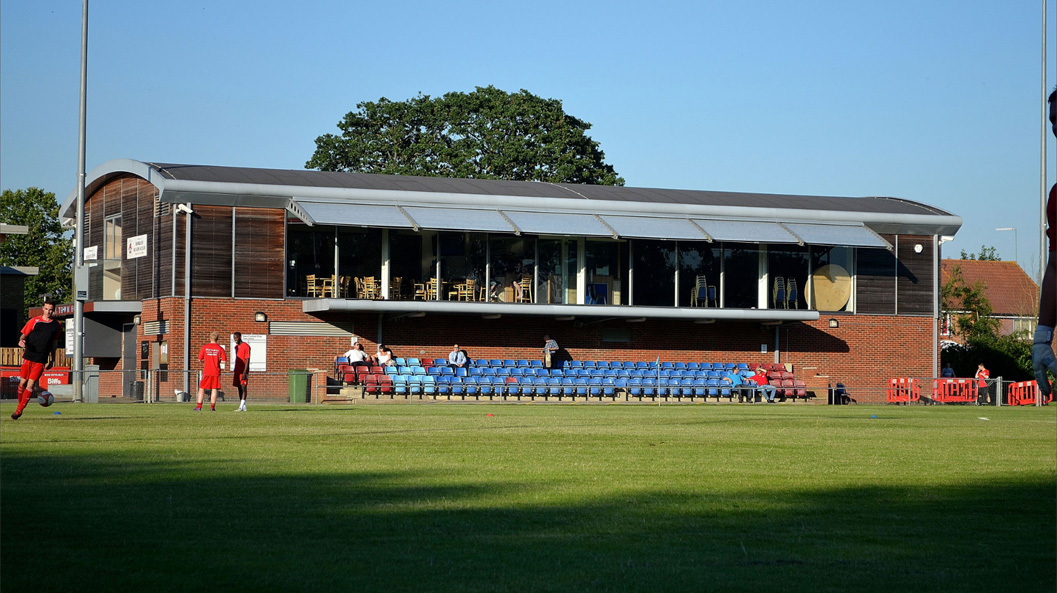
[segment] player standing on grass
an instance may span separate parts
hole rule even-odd
[[[42,314],[28,321],[22,330],[18,346],[24,349],[19,381],[17,410],[11,416],[12,420],[17,420],[30,400],[44,370],[52,366],[60,332],[60,323],[52,318],[55,306],[53,301],[46,299],[42,308]]]
[[[210,342],[202,347],[198,359],[203,362],[202,378],[198,392],[196,410],[201,412],[205,390],[211,389],[211,411],[215,411],[215,406],[218,390],[220,386],[220,363],[228,361],[224,350],[217,342],[219,335],[216,331],[210,333]]]
[[[242,334],[239,332],[234,332],[232,336],[235,345],[233,353],[233,385],[237,388],[240,400],[240,404],[236,411],[246,411],[246,403],[248,384],[248,375],[250,355],[250,346],[246,343],[242,341]]]

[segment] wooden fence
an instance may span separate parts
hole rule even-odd
[[[5,347],[0,349],[0,366],[20,366],[22,362],[22,349],[17,347]],[[66,356],[65,349],[60,348],[56,350],[55,362],[53,366],[60,367],[71,367],[72,361],[71,357]]]

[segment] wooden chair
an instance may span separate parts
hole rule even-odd
[[[413,294],[412,296],[413,300],[426,300],[427,292],[426,284],[422,283],[415,282],[413,285]]]
[[[370,299],[377,299],[379,294],[378,287],[378,283],[373,276],[363,277],[362,281],[363,293],[365,295],[361,298]]]
[[[404,298],[403,291],[403,283],[401,277],[391,277],[389,298],[395,300],[401,300]]]
[[[350,284],[352,280],[352,276],[344,275],[340,276],[339,283],[339,292],[338,296],[342,298],[349,298],[351,293],[350,292]]]
[[[462,301],[475,301],[477,296],[477,282],[473,279],[466,279],[464,283],[457,286],[458,290],[458,299]]]
[[[530,303],[534,302],[532,296],[532,276],[523,276],[517,284],[518,290],[516,290],[515,299],[516,302],[526,302]]]
[[[310,274],[306,276],[305,294],[309,297],[316,297],[320,296],[321,287],[317,283],[317,278],[315,274]]]

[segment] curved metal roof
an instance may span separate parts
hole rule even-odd
[[[371,204],[520,210],[554,213],[706,218],[719,220],[804,223],[811,222],[863,225],[878,233],[942,235],[954,235],[963,223],[960,217],[931,206],[908,200],[885,197],[841,197],[666,189],[427,177],[159,163],[120,159],[105,163],[88,174],[86,196],[113,177],[124,174],[139,175],[159,188],[163,201],[248,206],[285,207],[303,217],[302,203]],[[73,218],[77,189],[66,198],[60,211],[65,218]]]

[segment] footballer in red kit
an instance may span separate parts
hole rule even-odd
[[[40,377],[46,369],[52,366],[61,328],[59,322],[52,318],[55,306],[51,299],[46,299],[42,308],[42,315],[30,319],[22,329],[18,346],[24,349],[18,391],[18,405],[11,417],[15,421],[20,417],[38,385]]]
[[[215,404],[220,383],[221,363],[227,361],[226,351],[216,342],[220,334],[214,331],[210,335],[210,342],[202,347],[198,359],[203,362],[202,378],[200,382],[195,411],[201,411],[205,392],[208,388],[211,392],[211,411],[215,411]]]

